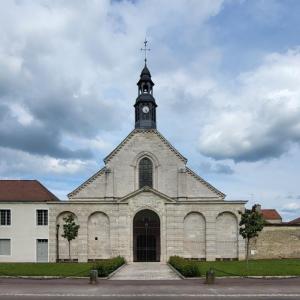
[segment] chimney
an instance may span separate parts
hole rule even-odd
[[[259,213],[261,213],[261,205],[259,204],[255,204],[255,211]]]

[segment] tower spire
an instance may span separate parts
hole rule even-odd
[[[146,66],[147,60],[147,51],[149,51],[152,49],[148,48],[147,47],[148,40],[147,42],[146,38],[145,36],[144,47],[139,50],[144,51],[145,59],[144,57],[145,64]]]
[[[156,109],[157,105],[153,96],[153,88],[154,84],[151,78],[151,74],[147,66],[147,51],[151,51],[147,46],[148,41],[145,39],[144,43],[144,47],[139,50],[144,51],[145,55],[145,65],[141,73],[140,78],[137,84],[138,86],[138,96],[134,105],[135,109],[135,128],[141,128],[156,129]]]

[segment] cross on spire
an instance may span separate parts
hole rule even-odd
[[[144,43],[144,48],[139,49],[142,51],[144,51],[145,57],[144,62],[145,60],[145,65],[147,61],[147,51],[150,51],[150,48],[147,48],[147,45],[148,41],[146,39],[146,37]]]

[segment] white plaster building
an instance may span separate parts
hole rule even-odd
[[[48,214],[49,207],[47,202],[54,202],[59,201],[56,197],[36,180],[0,180],[0,262],[46,262],[49,260],[48,255],[48,241],[49,239]]]
[[[138,95],[135,105],[135,128],[104,160],[104,167],[68,195],[69,201],[49,201],[45,203],[49,212],[49,239],[47,230],[41,235],[32,226],[25,246],[30,243],[27,257],[11,256],[11,260],[33,261],[35,256],[32,241],[40,237],[49,240],[49,262],[68,259],[68,249],[66,240],[61,237],[64,216],[72,213],[80,227],[78,236],[71,244],[72,259],[83,262],[122,255],[129,261],[167,261],[170,256],[175,255],[202,260],[229,259],[243,259],[245,255],[245,243],[238,233],[239,212],[244,210],[245,201],[225,201],[225,195],[192,171],[187,165],[187,160],[156,130],[156,102],[153,96],[153,82],[146,64],[138,81]],[[9,259],[1,255],[1,239],[14,235],[17,227],[12,227],[7,235],[0,225],[0,261]],[[36,210],[36,203],[28,212]],[[21,211],[22,204],[16,204]],[[6,207],[3,202],[0,209]]]

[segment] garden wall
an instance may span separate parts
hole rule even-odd
[[[251,259],[262,259],[285,258],[300,258],[300,224],[296,225],[280,224],[267,224],[257,238],[255,238],[251,241],[249,254]]]

